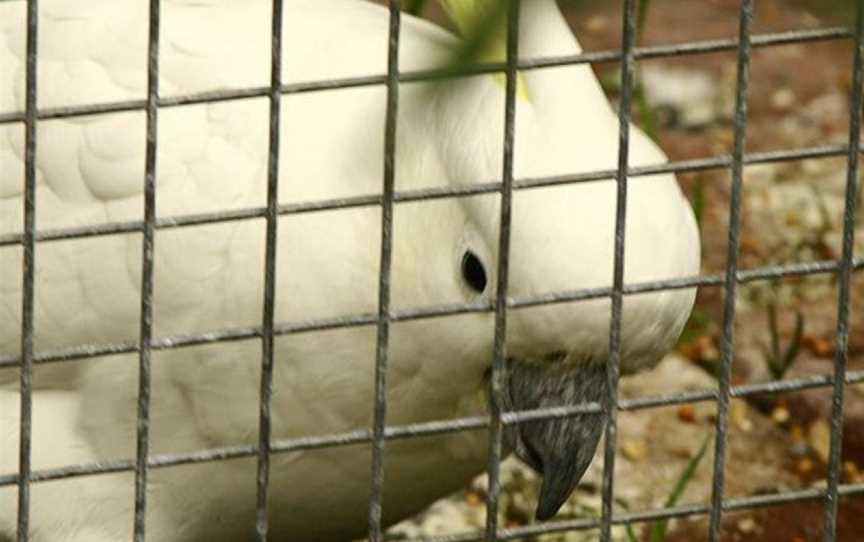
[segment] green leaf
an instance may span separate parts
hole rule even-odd
[[[767,312],[770,340],[770,348],[766,348],[763,353],[772,376],[776,380],[782,379],[788,370],[795,364],[802,342],[805,324],[805,319],[802,311],[796,311],[796,320],[793,335],[788,346],[785,350],[781,348],[776,302],[772,301],[767,305]]]
[[[638,3],[637,20],[637,31],[640,38],[644,33],[644,29],[646,25],[648,12],[649,7],[651,3],[651,0],[643,0]]]
[[[462,37],[462,44],[455,52],[446,71],[455,74],[467,72],[469,68],[477,64],[500,64],[506,62],[507,50],[507,31],[508,11],[515,0],[442,0],[441,4]],[[527,87],[521,73],[517,73],[517,95],[521,98],[529,100]],[[502,88],[506,88],[506,75],[501,71],[492,75],[500,83]]]
[[[702,175],[698,175],[695,180],[695,183],[693,197],[693,208],[697,223],[701,230],[703,224],[706,205],[705,182]]]
[[[634,89],[634,96],[640,116],[640,125],[645,134],[653,140],[658,142],[657,116],[655,111],[649,104],[644,90],[644,86],[639,78],[637,80]]]
[[[406,0],[404,10],[408,13],[412,15],[418,16],[421,14],[426,3],[426,0]]]
[[[635,69],[635,77],[634,96],[635,102],[639,111],[641,128],[653,141],[658,141],[658,135],[657,116],[655,111],[648,102],[641,79],[639,75],[639,68],[638,63]],[[651,2],[650,0],[642,0],[638,5],[636,25],[638,42],[642,42],[641,41],[647,21],[648,10]]]
[[[771,343],[771,356],[769,359],[769,367],[772,373],[772,376],[776,379],[782,378],[783,374],[783,370],[780,364],[780,340],[777,319],[777,314],[776,305],[773,301],[768,304],[768,313],[769,332]]]
[[[794,365],[802,344],[804,325],[805,322],[804,315],[801,311],[796,311],[796,322],[792,339],[788,348],[786,351],[782,361],[783,370],[784,374],[790,368]]]
[[[667,499],[664,508],[671,508],[676,506],[694,475],[701,461],[707,452],[708,446],[711,440],[711,435],[707,434],[696,455],[690,460],[678,479],[672,492]],[[650,536],[650,542],[664,542],[667,533],[669,520],[665,519],[653,524]]]

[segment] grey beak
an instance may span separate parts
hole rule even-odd
[[[554,516],[570,495],[591,463],[606,422],[605,412],[590,412],[568,417],[522,423],[507,432],[508,442],[518,457],[543,477],[535,516],[539,520],[545,520]],[[508,364],[507,398],[507,409],[524,410],[563,406],[574,406],[586,402],[603,402],[607,389],[606,370],[603,364],[593,362],[572,365],[528,363],[510,360]]]

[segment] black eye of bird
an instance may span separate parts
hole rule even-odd
[[[485,291],[487,283],[487,275],[483,265],[479,258],[472,251],[466,251],[462,259],[461,269],[463,277],[472,289],[479,293]]]

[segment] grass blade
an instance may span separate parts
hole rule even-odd
[[[689,462],[678,479],[672,492],[667,499],[664,508],[671,508],[677,505],[678,502],[695,473],[701,461],[705,455],[712,437],[709,433],[705,438],[698,452]],[[669,520],[665,519],[653,524],[650,536],[650,542],[664,542],[668,528]]]

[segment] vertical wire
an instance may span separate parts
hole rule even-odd
[[[856,204],[858,192],[859,159],[859,148],[861,131],[862,97],[862,84],[864,80],[864,6],[859,0],[857,10],[855,48],[853,70],[853,85],[851,90],[850,105],[849,145],[845,202],[842,256],[839,264],[838,279],[838,308],[832,403],[829,463],[825,501],[823,539],[827,542],[834,542],[836,535],[838,504],[838,489],[841,467],[844,396],[848,357],[851,282],[853,269]]]
[[[27,5],[25,132],[24,220],[22,282],[21,358],[20,377],[19,463],[18,482],[17,541],[26,542],[29,537],[31,457],[32,433],[32,378],[34,351],[35,252],[36,188],[36,135],[37,113],[37,71],[38,65],[37,46],[38,0],[28,0]]]
[[[724,284],[724,315],[722,347],[717,404],[717,415],[715,433],[715,450],[709,536],[710,542],[719,542],[721,525],[725,478],[726,451],[728,436],[728,415],[730,399],[731,369],[734,353],[734,331],[738,274],[738,255],[741,214],[741,199],[743,176],[743,158],[746,145],[747,105],[749,86],[751,50],[751,26],[753,15],[753,0],[741,0],[739,15],[739,44],[737,62],[736,100],[734,118],[734,144],[731,173],[732,179],[730,202],[727,256]]]
[[[625,259],[625,244],[627,201],[630,126],[634,80],[636,25],[636,0],[625,0],[622,27],[622,91],[619,109],[619,146],[616,182],[617,186],[613,281],[612,285],[609,348],[610,357],[607,366],[607,393],[605,408],[608,420],[606,424],[602,492],[601,541],[611,541],[611,528],[613,508],[615,459],[617,444],[618,382],[620,375],[621,347],[621,333],[623,313],[623,298]]]
[[[498,529],[498,514],[500,491],[500,469],[503,435],[502,410],[502,396],[505,376],[508,290],[509,286],[509,271],[513,189],[516,108],[518,49],[520,0],[507,0],[507,17],[506,76],[503,158],[499,228],[499,236],[493,358],[490,386],[490,410],[488,471],[488,489],[486,507],[487,516],[484,540],[488,542],[497,541]]]
[[[378,315],[375,371],[375,385],[370,494],[368,516],[369,538],[371,542],[379,542],[383,539],[382,518],[383,509],[384,461],[385,448],[387,374],[390,318],[392,243],[395,181],[396,132],[399,100],[399,47],[401,23],[401,0],[389,0],[388,66],[387,71],[383,190],[379,285]]]
[[[281,110],[283,0],[273,0],[271,26],[271,76],[269,96],[269,130],[266,222],[265,277],[262,322],[262,349],[259,406],[259,426],[257,476],[256,527],[257,540],[263,542],[267,540],[268,528],[268,506],[270,462],[272,381],[274,366],[274,332],[278,221],[278,210]]]
[[[156,206],[156,176],[159,81],[159,54],[160,0],[150,0],[149,7],[148,64],[146,119],[146,150],[145,165],[141,295],[139,344],[139,372],[135,484],[134,542],[144,542],[146,526],[146,497],[148,470],[151,381],[151,349],[152,337],[154,253]]]

